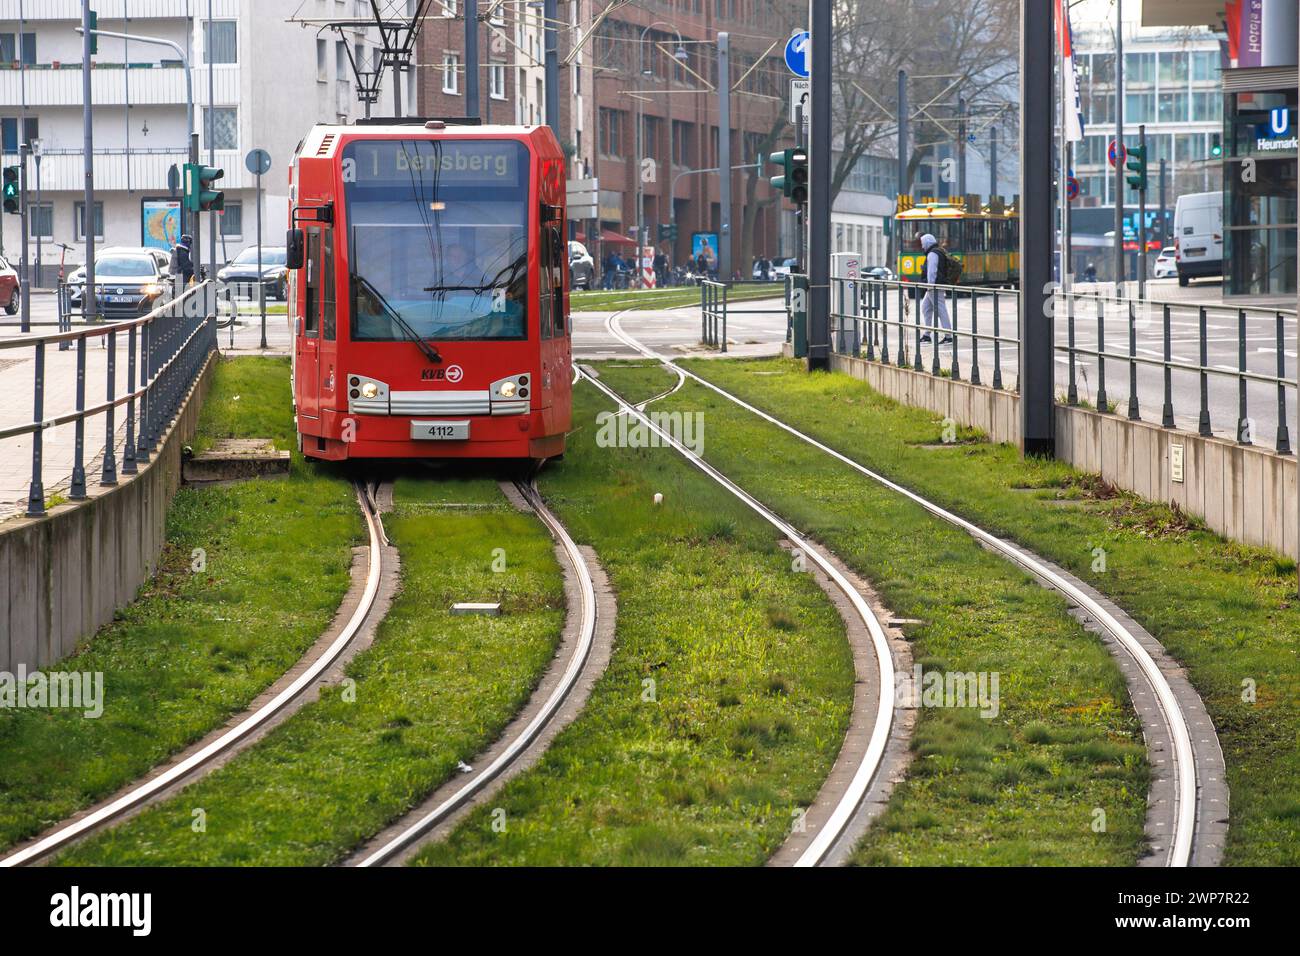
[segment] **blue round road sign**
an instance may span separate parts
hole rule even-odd
[[[1125,163],[1127,156],[1127,152],[1126,147],[1122,143],[1112,140],[1109,145],[1108,154],[1108,159],[1112,168],[1116,167]]]
[[[784,56],[787,66],[796,77],[807,79],[810,75],[810,32],[802,31],[791,36],[785,48]]]

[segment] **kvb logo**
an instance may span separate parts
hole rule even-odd
[[[446,369],[438,368],[429,368],[421,371],[421,381],[446,381],[454,384],[460,382],[464,375],[463,369],[458,365],[450,365]]]

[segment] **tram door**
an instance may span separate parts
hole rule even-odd
[[[321,230],[317,227],[307,227],[305,231],[304,292],[303,311],[298,321],[295,338],[295,371],[297,383],[299,416],[315,420],[320,418],[320,349],[322,285]]]
[[[567,409],[556,408],[555,403],[556,394],[565,394],[558,379],[569,374],[568,361],[568,320],[564,308],[564,273],[567,257],[560,227],[557,223],[543,223],[539,275],[539,296],[541,300],[541,327],[542,400],[549,431],[555,418],[567,413]]]

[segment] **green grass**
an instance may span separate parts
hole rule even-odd
[[[939,449],[916,447],[938,441],[941,424],[931,412],[900,406],[845,375],[802,373],[798,362],[778,361],[691,364],[692,369],[859,460],[991,530],[1014,539],[1062,565],[1108,594],[1151,632],[1187,668],[1212,717],[1224,751],[1231,794],[1226,863],[1242,865],[1297,865],[1300,861],[1300,620],[1297,616],[1295,562],[1264,551],[1226,542],[1181,512],[1119,493],[1057,461],[1022,459],[1014,448],[984,443]],[[1106,572],[1093,572],[1094,547],[1106,550]],[[841,466],[834,481],[848,480],[849,471]]]
[[[347,667],[353,688],[334,686],[233,762],[139,817],[68,852],[61,863],[101,865],[322,865],[337,862],[352,848],[415,805],[491,742],[527,699],[556,650],[564,616],[563,582],[549,535],[536,517],[513,510],[491,479],[466,479],[444,484],[428,478],[406,478],[396,488],[397,509],[384,522],[402,557],[402,590],[380,628],[375,644]],[[451,604],[464,601],[501,601],[504,613],[496,618],[451,615]],[[192,827],[196,807],[206,813],[206,830],[195,833]],[[462,491],[474,510],[447,508]],[[505,571],[493,571],[495,549],[504,551]]]
[[[936,865],[1127,865],[1141,852],[1148,773],[1139,722],[1129,706],[1120,673],[1098,640],[1069,617],[1065,603],[952,527],[698,385],[691,384],[655,409],[704,412],[706,457],[788,519],[821,540],[875,584],[892,613],[922,622],[906,628],[916,660],[926,672],[999,674],[1000,712],[988,719],[972,708],[926,707],[919,713],[910,772],[855,858],[858,863]],[[1091,829],[1096,807],[1106,811],[1106,831]],[[658,388],[662,373],[646,368],[647,388]]]
[[[690,305],[698,305],[700,301],[700,288],[692,286],[647,290],[598,290],[574,292],[570,293],[570,309],[575,312],[591,312],[614,311],[630,308],[667,309]],[[783,283],[776,282],[757,286],[739,286],[729,292],[729,301],[737,301],[764,298],[781,298],[784,293]]]
[[[348,586],[351,546],[359,540],[362,523],[348,483],[331,470],[311,465],[295,455],[289,479],[249,482],[229,487],[180,490],[171,507],[158,571],[136,599],[77,654],[55,666],[57,670],[103,672],[105,708],[99,719],[85,719],[81,711],[0,709],[0,847],[38,832],[126,784],[238,712],[294,663],[327,626]],[[273,437],[281,448],[292,445],[292,422],[288,412],[288,362],[279,360],[245,359],[221,363],[199,424],[199,447],[220,436]],[[196,549],[202,549],[206,569],[195,572]]]
[[[511,781],[490,805],[470,815],[445,843],[428,847],[416,861],[426,865],[687,865],[760,864],[784,841],[796,811],[814,798],[841,747],[852,690],[852,663],[838,615],[810,575],[794,572],[772,529],[668,449],[598,448],[596,415],[612,406],[587,383],[575,390],[575,423],[564,462],[541,474],[541,489],[578,540],[595,546],[618,595],[617,636],[611,662],[582,713],[557,738],[535,767]],[[656,491],[665,495],[662,507],[651,502]]]

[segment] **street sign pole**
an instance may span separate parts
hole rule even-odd
[[[1116,40],[1115,69],[1116,89],[1115,93],[1116,139],[1117,144],[1114,181],[1115,197],[1114,223],[1115,227],[1114,251],[1115,257],[1115,290],[1118,299],[1126,276],[1123,233],[1125,188],[1126,184],[1123,153],[1124,131],[1123,50],[1123,0],[1116,0]]]
[[[256,176],[256,207],[257,282],[261,327],[260,348],[265,351],[268,347],[266,332],[267,318],[263,261],[262,211],[263,195],[262,176],[270,170],[272,163],[269,153],[262,148],[255,148],[248,153],[245,159],[245,168]]]
[[[730,112],[730,54],[729,33],[721,32],[717,35],[718,63],[720,182],[720,221],[718,273],[720,281],[730,283],[733,272],[731,223],[732,211],[732,183],[730,133],[731,129]]]
[[[812,108],[809,155],[809,261],[808,370],[830,370],[830,278],[832,111],[832,93],[834,82],[832,71],[832,52],[834,45],[832,34],[833,4],[818,0],[810,0],[810,12],[812,47]]]
[[[82,11],[83,42],[82,59],[83,128],[85,185],[84,189],[85,249],[85,282],[83,296],[83,312],[87,322],[93,322],[97,313],[97,298],[95,290],[93,213],[94,206],[93,154],[93,119],[91,46],[95,39],[91,32],[91,13],[89,0],[83,0]]]
[[[1140,300],[1145,300],[1147,265],[1147,254],[1146,201],[1147,197],[1146,178],[1145,168],[1142,174],[1142,186],[1139,191],[1139,207],[1138,236],[1139,242],[1138,265],[1138,291]],[[1139,145],[1141,152],[1142,162],[1144,167],[1147,159],[1145,125],[1139,126]]]
[[[29,215],[27,175],[29,144],[23,143],[20,147],[20,188],[21,270],[20,282],[21,294],[21,307],[20,330],[24,333],[31,332],[30,299],[31,285],[29,271]]]

